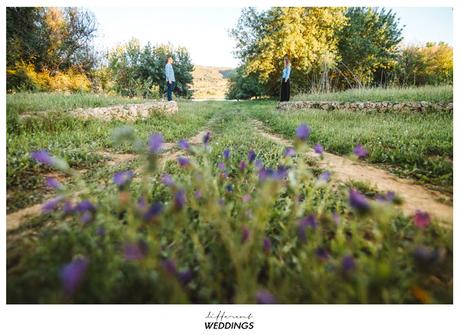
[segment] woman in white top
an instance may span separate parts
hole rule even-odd
[[[291,69],[291,64],[287,54],[284,58],[284,68],[282,74],[281,93],[281,97],[280,101],[289,101],[290,97],[290,79],[289,81]]]

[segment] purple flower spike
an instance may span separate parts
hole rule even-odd
[[[178,144],[179,144],[179,147],[183,150],[188,151],[190,148],[190,146],[188,142],[186,141],[188,140],[183,139],[181,140],[180,140]]]
[[[258,171],[259,170],[260,170],[264,168],[264,165],[262,161],[260,160],[255,160],[254,165]]]
[[[329,171],[326,171],[324,172],[318,176],[318,181],[326,183],[329,182],[331,174]]]
[[[247,166],[245,161],[241,161],[239,165],[239,168],[241,172],[245,170]]]
[[[297,138],[303,141],[307,140],[309,136],[311,131],[307,124],[301,124],[296,130],[296,134]]]
[[[348,255],[348,256],[343,257],[342,262],[342,267],[345,272],[349,272],[354,270],[355,268],[356,270],[356,264],[355,259],[351,256]]]
[[[172,275],[176,275],[177,271],[176,263],[172,260],[171,259],[167,259],[160,262],[161,266],[168,274]]]
[[[131,244],[126,244],[124,247],[124,256],[125,260],[132,261],[140,260],[141,259],[145,257],[147,253],[147,246],[146,244],[136,243],[129,243]]]
[[[357,144],[353,150],[353,152],[358,158],[362,159],[368,156],[368,151],[360,144]]]
[[[164,140],[162,135],[158,133],[156,133],[151,135],[148,141],[148,145],[150,153],[154,154],[158,154],[161,151]]]
[[[230,157],[230,151],[228,148],[223,151],[223,156],[225,160],[228,160]]]
[[[284,151],[284,156],[287,157],[291,157],[295,155],[295,149],[292,147],[286,147]]]
[[[209,143],[211,139],[211,134],[210,132],[206,132],[206,133],[203,137],[203,142],[205,145],[209,144]]]
[[[191,270],[182,270],[184,271],[179,271],[177,275],[178,279],[183,285],[187,285],[193,278],[193,274]]]
[[[329,258],[329,254],[327,250],[324,248],[320,247],[315,250],[316,257],[317,256],[320,260],[324,261],[328,259]]]
[[[148,222],[157,217],[157,216],[162,213],[163,207],[162,203],[158,202],[155,202],[155,203],[151,205],[145,213],[143,219]]]
[[[248,153],[248,159],[249,163],[252,163],[255,159],[256,158],[256,154],[254,150],[250,150]]]
[[[64,198],[63,196],[58,196],[56,197],[51,199],[45,203],[42,207],[42,212],[45,214],[53,212]]]
[[[63,287],[66,294],[70,296],[74,294],[79,285],[83,279],[89,263],[86,259],[82,258],[73,261],[63,266],[60,271],[60,279]]]
[[[31,153],[31,158],[40,163],[51,166],[54,162],[53,157],[51,157],[48,151],[44,150],[40,150]]]
[[[80,220],[81,222],[87,224],[85,223],[89,223],[92,220],[93,216],[90,211],[86,211],[81,215]]]
[[[194,192],[195,199],[197,200],[201,199],[202,196],[202,192],[199,190],[198,190]]]
[[[323,146],[321,144],[317,143],[318,144],[315,144],[314,148],[314,152],[318,154],[323,154],[324,150]]]
[[[190,164],[190,160],[187,157],[181,156],[177,158],[177,160],[178,164],[182,167],[186,167]]]
[[[113,176],[113,183],[120,187],[122,187],[129,183],[133,177],[134,175],[134,173],[133,172],[128,170],[129,171],[124,171],[115,173]]]
[[[225,164],[223,162],[219,162],[217,166],[219,170],[224,171],[225,171]]]
[[[170,187],[175,185],[173,178],[168,174],[163,174],[161,178],[161,182],[166,186],[168,186]]]
[[[64,188],[62,184],[55,178],[51,177],[47,177],[46,180],[46,185],[50,188],[58,190],[62,190]]]
[[[265,239],[264,237],[263,244],[263,248],[264,252],[268,254],[269,253],[271,252],[272,246],[271,240],[267,237]]]
[[[175,206],[177,209],[181,209],[184,207],[186,200],[186,198],[185,191],[182,189],[175,193],[175,199],[174,197]]]
[[[91,211],[95,211],[96,209],[96,207],[88,200],[82,200],[82,201],[78,203],[75,207],[75,210],[79,212]]]
[[[350,206],[359,212],[363,213],[368,211],[370,208],[369,202],[367,200],[364,195],[363,195],[358,191],[355,189],[350,189],[349,194],[349,202]]]
[[[317,228],[317,223],[316,219],[314,215],[310,215],[307,217],[305,217],[299,220],[298,227],[297,231],[299,240],[304,243],[304,241],[305,243],[307,238],[306,233],[306,228],[309,227],[313,229]]]
[[[413,218],[413,221],[416,227],[421,229],[425,229],[430,223],[431,222],[430,215],[426,212],[422,212],[424,211],[417,210]]]
[[[259,290],[256,295],[256,299],[258,304],[275,304],[277,303],[275,298],[271,293],[266,290]]]
[[[250,235],[250,231],[248,227],[247,226],[243,226],[241,236],[241,242],[244,243],[248,240]]]

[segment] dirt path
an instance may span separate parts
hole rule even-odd
[[[43,205],[50,199],[48,198],[42,203],[33,205],[19,210],[7,215],[7,231],[16,229],[28,220],[41,214]],[[136,159],[140,156],[137,154],[121,153],[115,153],[107,151],[99,151],[96,153],[109,159],[106,165],[115,166],[121,163],[131,161]],[[164,143],[163,147],[165,151],[162,152],[160,160],[160,164],[161,168],[164,168],[164,164],[168,161],[173,160],[180,156],[187,154],[181,150],[173,150],[177,145],[174,143]],[[189,139],[189,143],[195,145],[202,143],[202,140],[207,130],[203,130]],[[60,175],[56,174],[48,174],[59,179],[62,179]]]
[[[443,197],[441,193],[428,190],[422,186],[415,184],[408,180],[399,178],[392,175],[386,171],[358,162],[353,161],[347,158],[328,153],[324,153],[323,160],[318,159],[318,155],[311,151],[308,155],[317,159],[319,167],[327,170],[333,172],[332,179],[343,182],[354,180],[366,182],[376,186],[377,189],[382,192],[392,191],[399,195],[404,200],[401,206],[402,211],[407,215],[413,215],[417,209],[426,211],[435,217],[448,223],[453,223],[453,207],[442,203],[436,200]],[[260,135],[272,141],[280,144],[284,146],[291,146],[292,143],[278,135],[271,134],[265,128],[262,122],[254,119],[254,124],[255,128]]]

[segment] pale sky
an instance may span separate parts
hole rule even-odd
[[[164,7],[90,7],[89,10],[94,13],[98,22],[98,35],[95,43],[101,48],[109,48],[135,37],[140,40],[141,44],[145,44],[149,41],[153,44],[169,42],[176,46],[184,46],[189,50],[193,63],[199,65],[234,67],[238,65],[238,60],[233,58],[232,53],[235,43],[228,33],[236,24],[242,8],[238,7],[176,7],[172,8]],[[391,7],[401,19],[400,24],[405,26],[403,31],[404,43],[408,44],[432,41],[443,41],[453,45],[453,35],[452,9],[439,7],[401,8]]]

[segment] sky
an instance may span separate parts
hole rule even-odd
[[[140,40],[142,46],[149,41],[153,44],[170,43],[176,46],[184,46],[189,50],[192,60],[195,65],[234,67],[238,65],[238,60],[233,57],[235,42],[229,35],[229,31],[236,25],[241,11],[241,7],[125,7],[88,7],[90,11],[94,13],[98,24],[98,32],[96,43],[100,49],[111,48],[134,37]],[[430,7],[418,7],[414,8],[404,7],[390,7],[400,18],[400,25],[404,26],[403,33],[403,43],[408,44],[444,41],[452,45],[453,39],[452,8]]]

